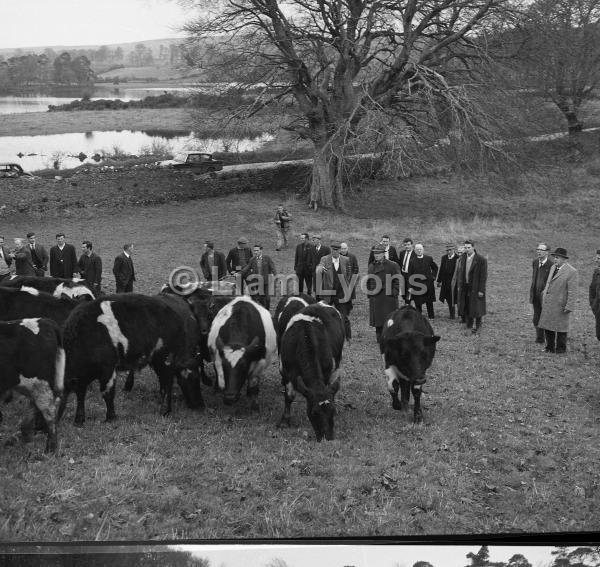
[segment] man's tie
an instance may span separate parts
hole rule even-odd
[[[405,255],[404,262],[403,271],[406,272],[408,271],[409,255],[408,251]]]

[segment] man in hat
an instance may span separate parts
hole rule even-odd
[[[596,259],[595,257],[596,267],[594,270],[591,283],[589,289],[589,303],[596,320],[596,337],[600,342],[600,248],[596,252]]]
[[[292,217],[286,210],[283,205],[279,205],[276,211],[274,220],[277,228],[277,245],[276,250],[279,251],[282,247],[287,249],[287,236],[289,232]]]
[[[298,278],[299,286],[299,292],[301,293],[305,292],[310,295],[312,290],[313,275],[314,267],[312,264],[313,258],[312,246],[310,243],[308,233],[302,233],[299,238],[299,243],[296,247],[294,263],[294,270]]]
[[[313,289],[316,295],[316,267],[320,264],[321,258],[331,253],[329,246],[322,245],[321,240],[321,234],[316,234],[312,236],[312,243],[313,247],[311,251],[312,253],[311,263],[313,271]],[[317,295],[315,296],[319,299]]]
[[[335,307],[342,317],[345,329],[345,336],[349,341],[351,338],[351,329],[349,319],[349,315],[352,309],[352,305],[350,287],[352,276],[350,265],[348,258],[340,255],[341,244],[335,242],[331,244],[331,253],[323,257],[316,268],[317,280],[316,284],[317,288],[317,293],[322,297],[323,301]]]
[[[223,253],[214,250],[214,242],[207,240],[204,246],[204,252],[201,257],[200,261],[200,265],[204,278],[208,281],[220,280],[228,274],[227,270],[225,257]]]
[[[236,247],[230,249],[226,258],[226,267],[229,274],[234,274],[241,271],[245,267],[252,257],[252,251],[248,245],[248,240],[244,237],[240,237],[237,241]]]
[[[486,313],[487,260],[481,255],[477,253],[474,247],[474,242],[470,240],[465,240],[464,244],[465,250],[464,261],[460,262],[457,278],[458,301],[459,313],[463,314],[466,320],[467,329],[471,329],[472,334],[478,333],[482,324],[482,318]]]
[[[441,259],[439,271],[437,277],[437,285],[440,289],[439,298],[440,303],[446,302],[448,306],[450,319],[454,319],[455,315],[456,293],[452,286],[452,282],[458,257],[456,253],[456,246],[452,243],[448,242],[445,247],[447,253]]]
[[[368,267],[367,284],[367,291],[369,298],[369,325],[375,328],[377,341],[379,344],[383,327],[390,314],[398,308],[398,298],[400,291],[400,283],[401,277],[399,265],[395,262],[385,259],[385,250],[380,244],[372,248],[374,260]]]
[[[547,244],[543,243],[539,243],[536,250],[537,254],[537,258],[533,260],[532,267],[532,279],[530,288],[529,301],[533,306],[533,324],[536,330],[536,342],[544,345],[544,330],[538,327],[538,324],[542,309],[542,295],[547,282],[550,270],[553,264],[549,259],[549,248]]]
[[[570,314],[575,307],[577,288],[577,270],[567,263],[568,256],[566,248],[556,248],[552,255],[554,263],[550,270],[547,282],[542,295],[542,309],[538,326],[544,330],[546,343],[545,352],[565,353]]]

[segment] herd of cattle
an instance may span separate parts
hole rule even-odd
[[[204,408],[201,383],[222,391],[224,403],[230,405],[239,400],[244,384],[252,409],[257,409],[260,377],[278,354],[285,404],[279,426],[289,426],[291,405],[298,391],[306,398],[307,414],[318,440],[334,438],[335,395],[340,385],[340,367],[345,340],[342,318],[336,309],[305,294],[285,296],[280,299],[274,315],[247,296],[221,295],[213,292],[210,282],[197,285],[191,293],[165,286],[154,296],[129,293],[111,295],[95,298],[91,290],[79,281],[56,278],[18,276],[1,283],[0,292],[0,398],[8,400],[13,390],[30,397],[31,408],[21,425],[23,440],[29,440],[35,427],[47,432],[46,452],[54,452],[57,446],[57,425],[64,411],[70,393],[76,393],[75,425],[82,425],[85,420],[85,397],[89,385],[97,379],[106,405],[106,420],[116,418],[114,402],[117,371],[129,371],[124,390],[132,390],[135,371],[149,365],[158,377],[161,403],[160,411],[164,416],[170,412],[173,382],[177,380],[189,408]],[[414,399],[414,421],[421,421],[420,397],[426,369],[431,365],[438,339],[427,320],[411,306],[405,306],[392,313],[382,334],[380,346],[393,408],[407,410],[411,391]],[[205,362],[214,364],[216,380],[205,372]]]

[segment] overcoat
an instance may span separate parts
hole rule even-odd
[[[367,290],[369,294],[369,325],[373,327],[382,327],[385,323],[390,313],[399,308],[398,298],[400,290],[400,269],[397,263],[389,260],[384,260],[380,263],[374,262],[369,265],[368,269]],[[378,293],[374,293],[376,286],[375,278],[380,280]],[[389,289],[386,289],[386,279],[389,279]]]
[[[226,261],[224,254],[218,251],[213,251],[213,267],[217,267],[217,277],[219,280],[228,275]],[[209,265],[208,260],[209,253],[207,251],[202,254],[200,261],[200,265],[204,278],[208,281],[213,280],[211,268]]]
[[[430,255],[424,255],[420,258],[415,256],[413,272],[412,276],[413,280],[409,281],[412,290],[411,294],[417,306],[422,304],[436,301],[435,288],[435,279],[439,268]],[[416,293],[422,291],[423,285],[427,288],[425,293]]]
[[[600,313],[600,268],[595,268],[589,288],[589,301],[590,307],[594,315],[598,316]]]
[[[57,245],[50,247],[50,261],[49,259],[50,276],[64,278],[72,278],[74,273],[77,272],[77,260],[75,248],[72,244],[65,243],[62,252]]]
[[[322,290],[335,290],[335,285],[334,278],[335,272],[332,255],[330,254],[323,257],[316,269],[316,274],[321,274],[322,282]],[[340,255],[339,258],[340,275],[344,277],[347,287],[349,287],[352,275],[350,263],[348,257]],[[326,296],[325,299],[331,298],[331,296]],[[317,293],[319,293],[319,289],[317,289]],[[349,301],[352,298],[348,298]]]
[[[354,254],[348,252],[346,257],[348,258],[349,262],[350,270],[351,274],[355,277],[354,285],[352,287],[352,291],[351,298],[353,301],[356,297],[356,287],[359,283],[358,275],[359,271],[359,267],[357,259]]]
[[[21,276],[35,276],[37,275],[35,267],[34,267],[29,247],[25,245],[19,249],[15,250],[15,271],[16,275]]]
[[[441,284],[440,288],[439,301],[441,302],[448,301],[448,303],[452,305],[456,303],[456,294],[453,293],[452,282],[458,258],[456,252],[450,259],[446,253],[441,259],[440,268],[437,277],[437,282]]]
[[[464,287],[466,280],[466,272],[467,256],[465,252],[461,260],[457,264],[458,313],[462,315],[468,306],[468,317],[478,318],[486,315],[486,294],[487,272],[487,260],[475,251],[469,273],[469,281],[471,284],[471,292],[469,298],[469,306],[465,305],[465,298]],[[483,292],[483,297],[479,297],[479,292]]]
[[[575,307],[577,288],[577,270],[567,263],[564,263],[557,274],[557,266],[553,265],[550,271],[546,285],[542,297],[542,311],[538,325],[541,329],[557,332],[568,332],[569,326],[569,314],[573,311]]]

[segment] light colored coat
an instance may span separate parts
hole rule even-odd
[[[316,273],[321,274],[322,280],[322,290],[334,290],[334,283],[335,269],[333,265],[333,259],[331,253],[321,258],[319,265],[316,268]],[[339,258],[341,273],[349,286],[352,276],[350,263],[348,257],[340,255]]]
[[[556,332],[568,332],[569,328],[569,315],[575,308],[577,288],[577,270],[567,263],[564,263],[555,279],[554,277],[557,267],[556,265],[551,267],[547,282],[542,295],[542,310],[538,326],[543,329]]]

